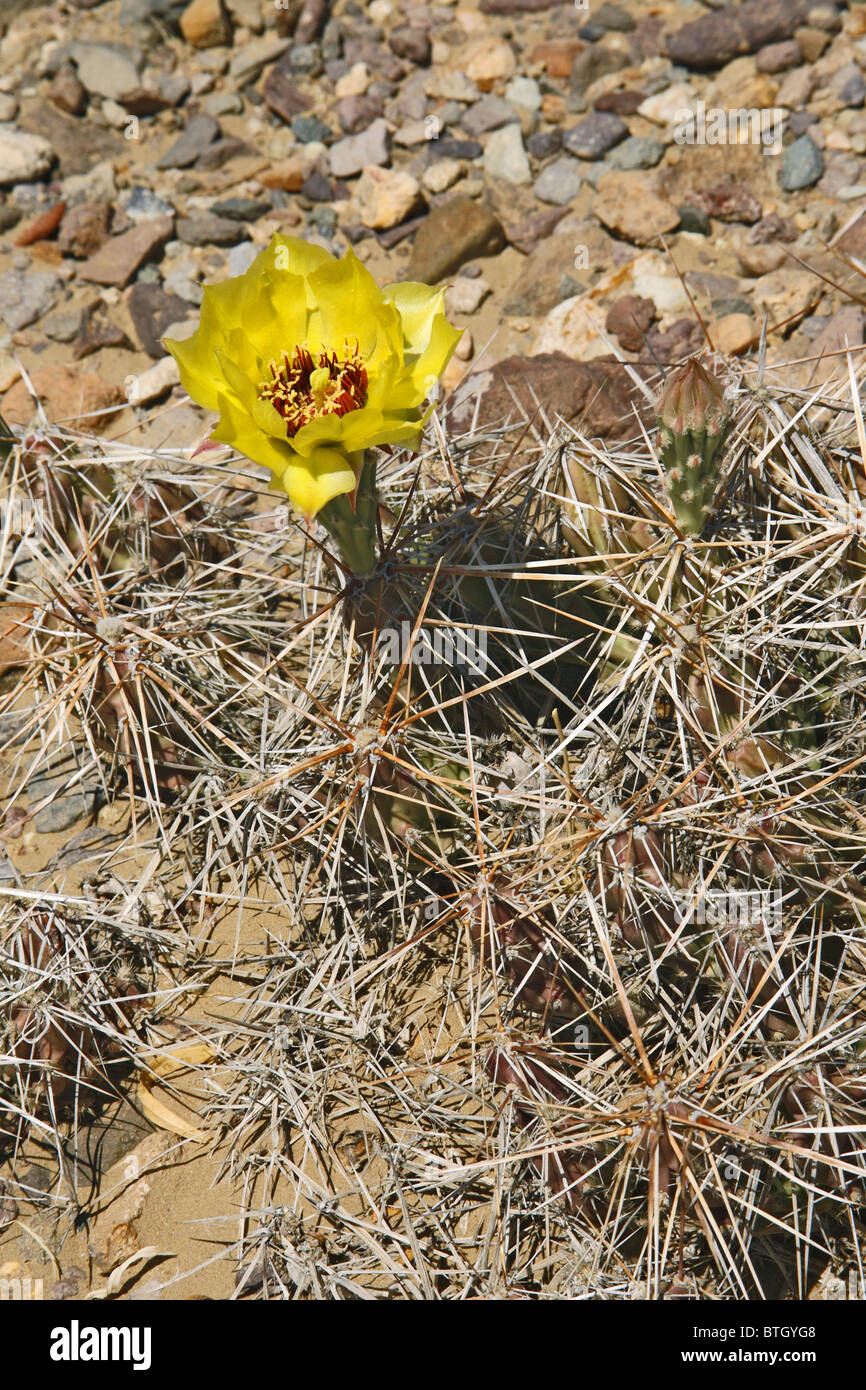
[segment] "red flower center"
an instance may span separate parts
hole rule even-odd
[[[259,383],[258,394],[261,399],[269,399],[286,422],[288,437],[292,437],[305,425],[320,415],[344,415],[363,406],[366,402],[368,378],[357,340],[345,339],[342,354],[324,349],[314,354],[301,344],[268,364],[272,379]]]

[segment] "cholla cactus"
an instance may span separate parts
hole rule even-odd
[[[697,358],[692,358],[667,381],[656,406],[660,435],[660,454],[665,470],[678,523],[686,534],[699,535],[713,509],[713,501],[719,484],[719,456],[729,428],[729,416],[724,399],[724,390],[718,379],[705,369]]]

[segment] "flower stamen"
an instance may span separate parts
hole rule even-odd
[[[318,416],[327,415],[342,416],[366,405],[368,379],[357,339],[351,341],[345,337],[343,352],[324,349],[313,355],[305,345],[297,345],[291,354],[284,352],[281,359],[273,359],[269,364],[271,379],[260,383],[258,389],[259,399],[269,399],[286,422],[288,438],[292,438],[305,425]]]

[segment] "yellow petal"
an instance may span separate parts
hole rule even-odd
[[[395,305],[400,315],[405,344],[405,352],[419,355],[426,347],[429,341],[434,318],[444,312],[444,289],[436,289],[418,282],[401,282],[383,287],[383,296]]]
[[[292,502],[309,520],[329,501],[339,495],[353,492],[356,486],[356,477],[351,461],[343,451],[321,449],[306,457],[295,456],[282,472],[280,484]]]

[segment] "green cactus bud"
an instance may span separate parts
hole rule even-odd
[[[730,424],[721,383],[701,365],[697,358],[691,358],[682,369],[669,378],[655,408],[660,430],[660,456],[666,472],[672,501],[679,525],[686,534],[700,534],[710,513],[719,478],[718,458]]]

